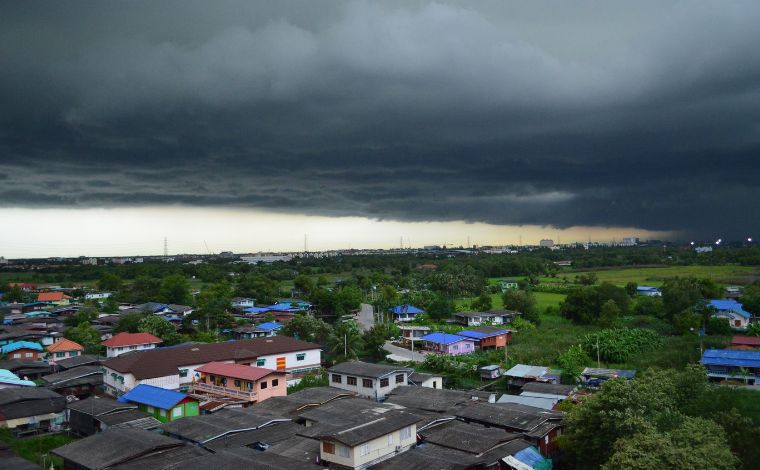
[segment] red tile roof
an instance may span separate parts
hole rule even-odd
[[[211,362],[196,369],[196,371],[233,378],[254,381],[258,380],[268,375],[275,373],[284,375],[285,373],[269,369],[239,364],[235,364],[220,362]]]
[[[51,345],[47,346],[48,352],[61,352],[76,351],[80,351],[84,350],[83,346],[75,342],[68,339],[63,339],[56,342]]]
[[[737,345],[743,345],[756,347],[760,347],[760,337],[756,337],[741,335],[735,335],[732,340],[732,344]]]
[[[161,343],[162,340],[148,333],[130,333],[124,332],[118,334],[107,340],[102,342],[103,345],[109,347],[119,347],[144,344]]]
[[[71,297],[62,292],[43,292],[38,294],[37,301],[42,302],[48,302],[61,301],[67,299],[71,299]]]

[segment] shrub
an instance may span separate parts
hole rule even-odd
[[[607,362],[620,363],[625,362],[631,355],[654,349],[660,345],[661,341],[658,335],[653,330],[643,329],[618,328],[616,329],[608,329],[602,330],[596,333],[585,335],[582,342],[583,349],[593,358],[598,354],[600,359]]]

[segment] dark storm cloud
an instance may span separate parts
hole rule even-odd
[[[707,235],[740,236],[759,229],[760,115],[760,6],[755,2],[622,3],[574,2],[572,7],[553,4],[447,3],[384,4],[362,3],[193,3],[26,4],[8,4],[0,21],[0,100],[0,204],[7,206],[97,206],[174,204],[251,207],[298,213],[365,216],[403,220],[461,220],[508,224],[626,226]]]

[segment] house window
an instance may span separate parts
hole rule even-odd
[[[265,366],[266,362],[266,359],[257,359],[256,364],[257,367],[261,367]]]
[[[272,382],[272,387],[277,387],[279,384],[279,379],[273,379]]]
[[[347,379],[347,384],[352,386],[356,386],[357,384],[357,379],[356,377],[348,376]]]
[[[167,413],[165,409],[160,409],[160,413],[159,413],[161,417],[166,417]]]
[[[136,350],[137,348],[137,346],[131,346],[130,345],[129,350]]]
[[[262,383],[261,381],[261,385],[260,388],[263,389],[267,389],[268,385],[269,384],[265,381],[263,381]]]
[[[348,458],[349,456],[349,448],[345,446],[341,445],[338,445],[337,450],[340,457]]]
[[[387,437],[387,446],[393,446],[394,441],[393,434],[389,434]]]
[[[363,379],[362,381],[364,389],[365,388],[373,388],[373,381],[370,379]]]
[[[380,387],[388,387],[389,385],[389,379],[387,378],[382,378],[380,381]]]
[[[25,357],[29,358],[33,356],[33,353],[31,353],[27,352],[26,354],[25,352]]]
[[[147,412],[152,414],[154,412],[154,408],[151,406],[147,406]]]
[[[451,348],[451,350],[456,351],[460,348],[459,347],[458,345],[452,345]]]
[[[172,417],[174,418],[178,418],[183,416],[183,408],[180,406],[179,406],[172,409]]]
[[[365,456],[369,454],[370,453],[370,449],[369,444],[364,444],[360,446],[360,456]]]
[[[21,358],[21,354],[19,353],[17,353],[12,356],[15,358]]]
[[[56,358],[61,358],[65,357],[65,353],[63,352],[58,352],[56,353],[55,354]]]
[[[304,353],[299,353],[301,354],[297,354],[296,357],[297,361],[301,361],[305,360],[305,358],[306,354]]]
[[[179,377],[187,377],[188,373],[188,369],[180,369],[179,373]]]
[[[399,434],[401,442],[402,441],[407,440],[411,438],[411,430],[412,432],[411,426],[408,426],[400,430]]]
[[[241,383],[241,381],[239,380],[235,380],[234,383],[235,387],[240,387]]]
[[[332,377],[332,382],[335,383],[342,383],[342,376],[338,374],[333,374]]]
[[[124,378],[123,376],[119,376],[118,379],[121,383],[124,383]]]
[[[329,454],[335,454],[335,445],[334,443],[326,441],[322,443],[322,448],[324,453]]]
[[[395,378],[395,383],[398,384],[404,383],[404,374],[397,374]]]

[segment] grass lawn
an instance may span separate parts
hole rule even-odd
[[[10,431],[3,428],[0,432],[0,440],[9,445],[18,456],[25,459],[40,465],[44,464],[44,468],[49,468],[52,457],[52,462],[55,468],[59,469],[63,468],[63,460],[59,458],[50,455],[50,451],[73,441],[75,439],[66,434],[60,434],[37,436],[20,439],[13,437]]]
[[[622,286],[629,282],[633,282],[659,287],[667,278],[676,277],[686,277],[691,276],[699,278],[708,278],[720,284],[746,284],[753,273],[757,274],[757,268],[744,266],[733,266],[729,265],[717,266],[707,266],[696,265],[692,266],[650,267],[636,267],[605,270],[583,271],[587,272],[594,272],[598,277],[599,282],[608,282]],[[581,272],[570,272],[565,275],[571,281]]]
[[[560,303],[566,296],[563,294],[539,292],[534,292],[538,310],[542,312],[549,306],[554,306],[558,307]],[[472,297],[467,298],[454,299],[455,308],[469,309],[471,302],[476,298]],[[492,309],[498,309],[503,308],[502,294],[492,294]]]

